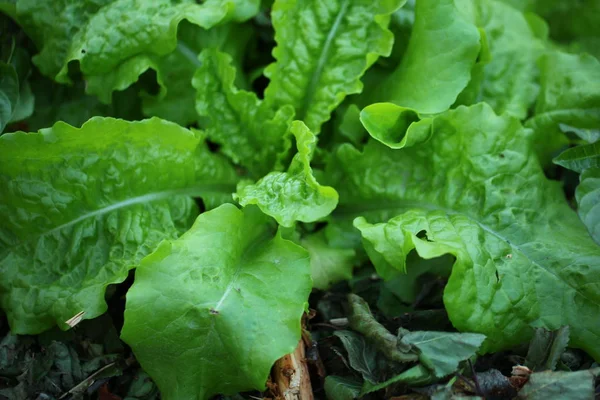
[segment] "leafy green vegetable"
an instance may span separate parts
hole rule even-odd
[[[141,74],[150,68],[159,71],[159,58],[174,51],[177,45],[177,25],[184,19],[203,28],[207,29],[229,19],[246,20],[258,11],[259,0],[211,0],[201,5],[189,0],[161,0],[157,1],[127,0],[76,1],[72,0],[20,0],[17,4],[17,20],[31,36],[41,50],[34,58],[34,62],[44,74],[63,83],[71,82],[68,72],[70,62],[77,61],[88,83],[87,92],[95,94],[103,101],[109,103],[111,91],[124,89],[136,81]],[[61,16],[58,20],[47,16]]]
[[[256,204],[266,214],[275,218],[280,225],[290,227],[295,221],[314,222],[330,214],[336,206],[338,201],[338,195],[334,188],[319,185],[313,175],[310,163],[316,144],[316,137],[306,126],[303,122],[293,121],[289,131],[295,136],[298,149],[298,153],[294,157],[287,172],[271,172],[256,183],[239,187],[236,196],[241,205]]]
[[[377,360],[377,352],[373,344],[368,342],[361,336],[351,331],[337,331],[333,334],[338,337],[342,342],[348,354],[348,360],[351,367],[362,375],[364,379],[373,383],[377,382],[378,369]]]
[[[198,210],[190,196],[213,196],[219,192],[233,191],[235,176],[226,161],[209,153],[199,137],[176,125],[156,119],[139,122],[129,122],[107,118],[94,118],[78,129],[62,123],[36,133],[13,133],[0,137],[0,216],[4,222],[0,229],[0,302],[8,317],[13,332],[23,334],[39,333],[57,324],[66,329],[66,321],[83,310],[85,318],[93,318],[105,312],[104,291],[109,284],[122,282],[132,268],[164,238],[172,238],[188,229]]]
[[[449,253],[457,258],[444,293],[444,302],[452,322],[459,330],[483,333],[487,336],[485,347],[487,351],[511,346],[529,339],[533,325],[554,329],[566,324],[573,327],[572,343],[596,355],[600,354],[598,345],[599,326],[580,315],[594,316],[600,307],[598,293],[589,286],[600,265],[600,252],[580,222],[551,182],[547,181],[530,150],[527,134],[517,121],[507,116],[497,117],[487,105],[482,104],[467,108],[462,107],[430,120],[433,132],[430,140],[417,146],[395,150],[370,142],[361,153],[349,146],[340,147],[336,160],[344,171],[346,185],[340,193],[341,198],[351,199],[351,203],[341,202],[341,207],[347,214],[366,215],[353,222],[362,234],[367,251],[382,276],[389,276],[396,269],[404,272],[406,255],[414,248],[422,258],[433,258]],[[366,218],[388,222],[373,225],[366,222]],[[395,170],[403,173],[391,175]]]
[[[352,400],[358,398],[361,390],[361,384],[354,379],[331,375],[330,375],[325,378],[325,384],[324,386],[326,394],[328,400]]]
[[[289,106],[283,106],[275,112],[264,102],[260,101],[254,93],[234,88],[235,70],[231,65],[231,56],[209,49],[202,52],[200,59],[201,66],[194,75],[193,84],[197,91],[196,110],[202,118],[209,138],[220,145],[223,153],[248,169],[253,176],[259,177],[267,173],[276,166],[278,155],[289,147],[289,141],[284,140],[295,111]]]
[[[247,207],[240,211],[235,206],[227,204],[199,216],[193,227],[178,240],[162,242],[154,252],[142,261],[136,272],[136,281],[128,293],[122,337],[133,349],[142,366],[155,378],[164,399],[198,398],[204,399],[218,393],[232,394],[238,391],[252,389],[264,389],[270,368],[278,358],[294,350],[300,338],[300,322],[311,287],[309,260],[305,250],[273,233],[273,223],[255,208]]]
[[[481,48],[480,33],[474,23],[474,16],[470,0],[421,0],[416,2],[415,21],[407,50],[399,66],[380,86],[378,100],[390,101],[399,105],[417,110],[425,114],[442,112],[448,109],[455,101],[460,92],[466,87],[471,77],[471,72]],[[436,62],[430,62],[434,57]]]
[[[340,281],[351,279],[353,275],[352,272],[355,262],[355,253],[352,249],[336,248],[327,240],[324,230],[318,232],[307,236],[301,239],[300,244],[310,253],[311,274],[313,281],[313,287],[319,289],[324,290],[328,289],[331,285]]]
[[[346,95],[361,92],[362,85],[359,79],[370,66],[381,56],[389,56],[393,42],[393,35],[387,28],[390,14],[403,4],[405,0],[333,0],[326,3],[316,0],[305,1],[293,0],[276,0],[271,13],[276,34],[277,47],[273,50],[273,55],[277,61],[266,68],[265,74],[271,81],[265,92],[265,99],[273,108],[290,104],[296,109],[296,119],[303,120],[310,129],[318,133],[322,124],[328,120],[332,111],[339,105]]]

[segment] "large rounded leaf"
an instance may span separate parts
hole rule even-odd
[[[164,241],[155,252],[144,259],[136,271],[136,281],[128,293],[122,337],[132,348],[142,366],[156,382],[165,400],[203,399],[218,393],[230,394],[249,389],[264,389],[270,368],[278,358],[293,351],[300,337],[300,321],[311,287],[309,256],[305,250],[273,233],[274,224],[254,206],[240,210],[229,203],[199,216],[192,228],[177,241]]]
[[[79,129],[61,122],[38,133],[13,133],[0,137],[0,284],[0,304],[7,314],[13,333],[36,334],[57,324],[66,329],[65,321],[84,311],[84,318],[93,318],[105,312],[104,291],[109,284],[121,282],[127,277],[128,271],[163,239],[175,237],[189,227],[198,211],[191,196],[207,196],[214,202],[213,192],[229,193],[234,187],[234,173],[227,163],[210,153],[193,133],[174,124],[157,119],[135,122],[129,122],[107,118],[93,118]]]

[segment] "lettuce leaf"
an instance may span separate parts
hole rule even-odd
[[[217,393],[231,394],[250,389],[263,390],[273,363],[282,356],[293,351],[300,339],[301,329],[300,323],[311,288],[309,259],[305,250],[277,234],[273,237],[273,225],[268,218],[254,207],[247,207],[241,210],[229,203],[199,216],[192,228],[178,240],[162,242],[154,253],[146,257],[136,271],[136,281],[128,293],[122,337],[133,349],[142,366],[155,380],[164,399],[206,399]]]
[[[235,173],[226,161],[210,153],[197,135],[178,126],[158,119],[130,122],[108,118],[93,118],[78,129],[61,122],[38,133],[13,133],[0,136],[0,218],[4,221],[0,229],[0,304],[6,313],[13,333],[32,334],[41,332],[57,324],[64,329],[69,328],[64,322],[83,311],[85,318],[93,318],[105,312],[104,293],[107,285],[124,281],[131,269],[163,239],[176,237],[187,230],[199,211],[191,196],[200,196],[210,200],[222,193],[230,193],[235,188]]]
[[[387,28],[390,14],[403,4],[405,0],[332,0],[325,3],[321,1],[276,0],[271,13],[277,45],[272,54],[277,61],[266,68],[264,74],[271,80],[265,92],[265,101],[274,108],[292,104],[296,112],[296,118],[303,121],[314,133],[319,133],[321,125],[329,119],[331,113],[347,95],[360,92],[362,88],[360,78],[379,56],[386,56],[390,54],[393,42],[393,35]]]
[[[444,293],[444,302],[452,323],[461,331],[484,333],[487,337],[485,351],[507,348],[527,340],[534,326],[552,329],[569,324],[573,329],[573,345],[583,348],[595,357],[600,356],[600,329],[593,316],[599,314],[600,302],[595,277],[599,275],[600,252],[575,214],[567,204],[557,185],[547,180],[531,151],[528,130],[524,130],[516,120],[507,116],[497,117],[488,105],[480,104],[467,108],[463,107],[420,122],[431,124],[432,134],[429,141],[410,147],[394,150],[372,141],[360,152],[348,145],[340,147],[333,162],[345,172],[339,177],[340,206],[334,213],[334,218],[345,219],[361,216],[353,222],[361,232],[366,249],[378,271],[404,270],[406,256],[414,248],[421,257],[429,259],[449,253],[457,258]],[[362,112],[369,114],[370,106]]]

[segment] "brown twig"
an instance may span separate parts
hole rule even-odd
[[[289,400],[313,400],[312,388],[307,364],[305,358],[305,349],[304,342],[301,338],[294,352],[287,355],[277,360],[273,369],[273,380],[277,387],[278,394],[282,399]]]

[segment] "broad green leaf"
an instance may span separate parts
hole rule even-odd
[[[593,316],[600,312],[600,288],[595,277],[600,273],[600,250],[565,200],[557,184],[546,179],[532,151],[527,130],[523,129],[518,121],[508,116],[497,117],[488,105],[480,104],[469,108],[461,107],[431,119],[433,133],[428,141],[415,146],[394,150],[372,141],[360,152],[348,145],[340,147],[333,162],[343,171],[339,177],[340,204],[334,213],[334,221],[360,216],[354,223],[361,232],[366,249],[378,270],[385,276],[395,270],[404,271],[406,255],[414,248],[421,257],[428,259],[450,254],[457,258],[443,296],[451,322],[461,331],[481,333],[487,336],[484,352],[507,348],[528,340],[532,334],[532,327],[558,328],[564,325],[572,326],[572,344],[600,357],[600,325]],[[371,225],[368,221],[385,223]]]
[[[253,177],[259,177],[268,174],[277,163],[277,155],[285,151],[290,145],[289,140],[285,137],[294,114],[293,108],[285,105],[275,112],[264,102],[260,101],[254,93],[237,89],[234,85],[236,70],[231,65],[231,57],[216,50],[208,49],[202,52],[199,59],[201,64],[193,79],[193,86],[197,89],[196,108],[209,139],[221,145],[221,151],[236,162],[247,168]]]
[[[350,331],[337,331],[333,334],[340,339],[348,355],[348,360],[351,368],[360,373],[364,379],[373,383],[377,382],[378,377],[377,350],[373,344],[369,343],[362,336]]]
[[[315,234],[307,235],[298,242],[308,251],[310,256],[311,272],[313,283],[313,287],[322,290],[327,290],[331,285],[340,281],[347,280],[352,278],[352,272],[355,262],[355,253],[353,249],[339,248],[334,247],[327,239],[323,231],[320,231]]]
[[[144,95],[143,109],[146,116],[157,116],[177,123],[184,126],[189,125],[197,121],[198,115],[195,108],[196,91],[191,84],[195,72],[201,64],[197,57],[203,48],[216,48],[231,55],[237,73],[236,78],[239,83],[243,84],[244,76],[240,73],[242,58],[247,46],[253,35],[250,25],[235,24],[231,23],[220,25],[207,30],[183,21],[178,27],[178,40],[176,50],[161,58],[158,65],[160,73],[159,80],[163,86],[168,87],[165,97]]]
[[[459,363],[474,356],[477,351],[485,339],[485,336],[480,334],[466,333],[422,331],[423,332],[410,332],[404,335],[401,340],[406,344],[416,347],[419,351],[419,361],[433,372],[437,378],[441,378],[455,372]]]
[[[242,206],[256,204],[265,213],[276,219],[279,224],[288,227],[293,225],[295,221],[308,222],[313,222],[323,218],[330,214],[336,206],[338,201],[338,194],[332,187],[319,185],[314,176],[310,164],[316,145],[316,137],[302,121],[294,121],[289,131],[295,136],[298,152],[294,157],[287,172],[271,172],[254,184],[238,186],[236,197]]]
[[[565,326],[555,331],[550,331],[543,329],[536,329],[535,334],[530,344],[526,359],[526,365],[531,369],[535,371],[546,370],[554,370],[559,360],[569,343],[570,331],[569,326]]]
[[[70,62],[76,61],[87,82],[87,92],[97,95],[102,101],[108,103],[112,91],[124,89],[138,80],[139,76],[150,68],[159,72],[159,59],[175,50],[177,46],[177,25],[184,19],[203,28],[208,29],[229,19],[245,20],[252,16],[251,8],[258,12],[259,0],[209,0],[202,5],[190,0],[158,0],[154,1],[136,0],[19,0],[17,4],[17,20],[38,46],[40,53],[34,57],[34,62],[46,76],[52,77],[62,83],[72,82],[68,75]]]
[[[580,173],[580,183],[576,190],[575,195],[578,206],[578,213],[595,241],[600,245],[600,142],[595,142],[590,144],[579,146],[566,150],[553,160],[554,163]]]
[[[5,127],[11,120],[16,108],[19,97],[19,82],[17,74],[14,67],[12,65],[0,62],[0,132],[1,134]]]
[[[398,149],[405,147],[409,147],[427,140],[431,133],[431,125],[429,120],[419,123],[420,118],[417,112],[412,109],[397,106],[391,103],[376,103],[365,108],[360,115],[360,120],[372,137],[391,148]]]
[[[535,373],[530,376],[528,381],[519,392],[517,399],[536,400],[558,399],[581,400],[586,400],[594,398],[595,393],[594,388],[595,379],[600,373],[600,368],[576,371],[574,372],[545,372]]]
[[[328,375],[325,379],[324,387],[327,399],[330,400],[353,400],[359,397],[361,386],[360,382],[353,378],[342,377],[333,375]]]
[[[276,62],[265,69],[265,74],[271,81],[265,92],[265,99],[273,108],[289,104],[296,108],[296,119],[303,120],[312,131],[318,133],[322,124],[329,120],[331,113],[347,95],[362,92],[360,78],[379,56],[386,56],[390,54],[393,42],[393,34],[387,29],[390,14],[403,4],[405,0],[333,0],[325,2],[316,0],[303,1],[295,0],[276,0],[271,13],[277,45],[273,52]]]
[[[475,24],[474,8],[471,0],[418,0],[416,4],[414,24],[409,44],[400,64],[390,76],[380,84],[376,98],[378,100],[389,101],[425,114],[442,112],[448,109],[456,100],[461,91],[466,87],[471,77],[471,72],[481,49],[481,35]]]
[[[484,101],[490,105],[497,114],[507,113],[521,119],[526,117],[530,106],[534,103],[538,88],[536,82],[538,73],[537,60],[545,48],[545,37],[540,37],[529,17],[512,7],[495,0],[484,1],[473,0],[478,28],[484,32],[486,44],[489,48],[489,60],[483,63],[479,63],[475,68],[481,68],[480,77],[475,73],[469,86],[474,86],[469,90],[477,89],[473,99],[468,104]]]
[[[600,61],[589,55],[573,55],[556,51],[543,56],[540,61],[541,77],[541,90],[538,97],[534,117],[527,122],[527,126],[532,128],[536,133],[536,148],[542,160],[547,162],[562,147],[566,146],[569,142],[563,131],[588,130],[600,134]]]
[[[300,323],[311,288],[309,259],[305,249],[276,235],[269,219],[254,207],[247,207],[242,210],[228,203],[218,208],[200,215],[191,229],[176,241],[163,241],[156,251],[144,259],[136,271],[136,281],[128,293],[122,337],[132,348],[141,365],[157,383],[164,399],[206,399],[218,393],[229,394],[252,389],[263,390],[273,362],[296,348],[302,330]]]
[[[191,196],[209,196],[220,192],[229,193],[235,185],[235,174],[225,161],[211,154],[196,135],[176,125],[157,119],[135,122],[104,118],[93,118],[79,129],[60,122],[37,133],[22,133],[6,134],[0,137],[0,217],[3,221],[0,231],[0,303],[8,317],[12,332],[20,334],[40,333],[56,324],[67,329],[66,321],[82,311],[85,318],[93,318],[105,312],[104,292],[107,285],[124,281],[130,270],[163,239],[175,237],[189,227],[198,210]]]

